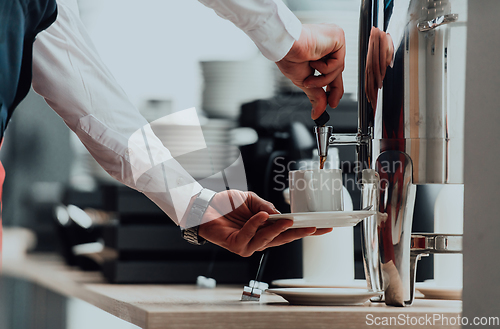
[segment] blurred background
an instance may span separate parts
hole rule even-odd
[[[187,108],[196,107],[208,147],[225,150],[215,168],[197,162],[188,156],[179,160],[195,178],[202,179],[232,163],[241,151],[246,167],[249,189],[274,202],[281,211],[290,211],[282,193],[288,172],[277,171],[276,164],[311,159],[314,146],[309,102],[303,93],[284,78],[273,63],[264,58],[250,39],[231,23],[220,18],[210,9],[193,0],[145,0],[140,2],[129,0],[79,0],[80,15],[102,59],[133,102],[149,121]],[[259,254],[244,260],[210,244],[197,249],[181,239],[178,228],[153,204],[143,196],[114,182],[94,161],[80,142],[40,96],[32,91],[15,112],[7,130],[0,157],[7,174],[3,192],[4,260],[26,248],[39,253],[56,252],[62,255],[67,264],[90,270],[101,270],[108,281],[120,283],[183,282],[195,283],[197,275],[213,276],[220,283],[246,283],[255,275]],[[131,326],[81,301],[65,298],[33,284],[4,276],[0,283],[0,327],[8,328],[102,328]],[[345,30],[347,46],[346,68],[344,74],[346,96],[333,117],[340,132],[354,132],[356,128],[357,37],[359,0],[325,0],[286,2],[303,23],[336,23]],[[275,250],[269,255],[262,280],[269,282],[275,278],[302,278],[302,241]],[[340,151],[343,160],[354,161],[354,148]],[[279,175],[277,187],[270,183],[275,175]],[[40,305],[46,305],[45,311],[40,311]]]
[[[263,57],[250,39],[231,23],[220,18],[210,9],[193,0],[176,1],[171,0],[78,0],[80,15],[102,59],[134,104],[150,122],[170,114],[193,107],[197,109],[211,161],[206,164],[195,151],[177,159],[195,179],[201,180],[229,166],[242,154],[249,189],[270,201],[282,212],[290,212],[285,193],[289,170],[312,168],[317,165],[309,101],[303,92],[284,78],[274,64]],[[210,244],[200,247],[191,246],[181,238],[179,230],[168,217],[143,195],[115,182],[100,168],[76,137],[38,95],[32,91],[15,112],[6,132],[0,156],[6,172],[3,196],[4,258],[20,256],[26,249],[39,253],[56,252],[70,265],[84,270],[101,271],[106,280],[113,283],[194,283],[199,274],[215,278],[218,283],[245,283],[254,278],[261,253],[244,259]],[[8,277],[0,279],[0,328],[7,328],[71,328],[107,328],[127,325],[81,301],[65,298],[33,284]],[[288,0],[284,1],[303,23],[335,23],[343,28],[346,36],[346,63],[343,75],[345,94],[337,109],[327,109],[337,133],[357,132],[358,30],[360,0]],[[315,245],[312,240],[298,241],[269,251],[260,279],[269,283],[276,279],[305,277],[304,265],[329,261],[317,249],[322,246],[338,247],[354,256],[350,266],[351,279],[364,279],[359,227],[354,227],[335,244],[332,239]],[[413,229],[417,232],[434,232],[434,217],[463,217],[456,206],[463,197],[463,186],[419,185],[417,192]],[[359,209],[360,192],[354,182],[355,149],[351,146],[342,146],[331,152],[329,167],[340,167],[343,171],[348,203],[355,210]],[[466,0],[455,0],[455,9],[464,20],[453,25],[451,46],[454,53],[465,51]],[[463,107],[465,70],[451,72],[450,107]],[[417,281],[433,278],[433,256],[419,261]],[[166,125],[162,127],[163,138],[172,138],[178,130],[190,127]],[[46,300],[47,312],[41,312],[34,305]],[[465,69],[465,59],[458,56],[449,60],[458,60]],[[185,141],[177,140],[175,147],[185,147]],[[462,230],[459,222],[454,229]],[[315,262],[307,261],[316,256]]]
[[[274,203],[281,212],[290,212],[282,191],[287,187],[288,170],[303,169],[314,165],[312,127],[309,101],[302,92],[282,76],[274,64],[263,57],[250,39],[230,22],[224,20],[195,0],[144,0],[140,2],[129,0],[79,0],[80,15],[100,55],[131,100],[149,121],[196,106],[207,144],[223,161],[207,165],[188,156],[178,159],[195,178],[202,179],[232,164],[241,152],[245,166],[249,189]],[[3,224],[6,228],[22,227],[33,231],[38,242],[31,245],[36,252],[59,252],[68,264],[89,270],[101,270],[108,281],[117,283],[192,282],[201,274],[213,277],[223,283],[245,283],[254,276],[260,255],[242,259],[211,245],[193,247],[182,240],[178,229],[158,208],[142,195],[116,183],[96,164],[76,137],[38,95],[31,91],[16,111],[7,130],[0,157],[7,174],[4,187]],[[327,109],[332,117],[330,122],[339,133],[357,132],[357,85],[359,0],[287,0],[287,5],[303,23],[335,23],[345,30],[347,50],[344,78],[345,95],[337,109]],[[269,282],[281,278],[299,278],[303,277],[302,240],[270,251],[261,280]],[[414,231],[433,232],[434,204],[443,186],[418,186]],[[355,160],[354,146],[338,147],[338,158],[329,165],[342,167],[346,181],[354,181],[351,163]],[[364,278],[361,256],[359,228],[355,228],[350,237],[354,256],[353,271],[356,279]],[[419,281],[432,277],[432,256],[419,262]],[[354,209],[359,209],[359,191],[354,184],[345,184]],[[5,239],[4,254],[14,248]],[[178,271],[179,266],[189,269],[187,273]]]
[[[210,9],[193,0],[183,1],[145,0],[139,7],[135,0],[83,0],[78,2],[81,17],[101,57],[132,101],[149,121],[194,106],[198,111],[207,143],[213,152],[223,150],[216,158],[225,160],[208,166],[186,155],[178,160],[196,179],[202,179],[231,164],[241,151],[246,167],[249,189],[275,203],[281,211],[290,211],[282,193],[287,175],[276,164],[292,163],[291,169],[296,169],[312,159],[314,146],[309,102],[302,92],[282,76],[274,64],[263,57],[250,39],[231,23],[220,18]],[[68,233],[60,233],[71,228],[66,219],[71,211],[68,206],[101,211],[91,213],[92,229],[104,223],[114,226],[140,224],[162,225],[170,222],[157,208],[139,194],[120,186],[110,178],[89,155],[81,143],[39,96],[32,91],[15,112],[6,134],[0,157],[7,173],[4,189],[3,222],[5,227],[23,227],[33,230],[37,236],[36,251],[62,250],[69,262],[74,264],[72,246],[102,239],[104,232],[94,233],[82,238],[79,231],[68,241]],[[337,132],[356,132],[357,37],[359,1],[345,0],[286,1],[302,23],[335,23],[345,29],[347,46],[346,67],[344,73],[345,95],[340,106],[332,114]],[[354,161],[354,147],[339,150],[341,161]],[[287,275],[301,277],[301,260],[298,256]],[[351,186],[355,207],[358,196]],[[155,250],[161,259],[166,251]]]

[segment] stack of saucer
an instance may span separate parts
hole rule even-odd
[[[203,133],[203,140],[199,133],[200,126],[194,125],[170,124],[159,127],[155,124],[154,131],[160,140],[164,143],[175,158],[189,174],[196,178],[204,178],[217,173],[231,165],[239,157],[239,150],[237,146],[231,144],[231,131],[236,125],[235,121],[220,119],[210,119],[201,125],[201,129]],[[200,145],[207,146],[201,148]]]
[[[201,63],[204,79],[203,103],[202,105],[203,109],[210,117],[221,118],[229,118],[234,119],[238,118],[242,104],[250,101],[272,97],[274,93],[273,63],[263,58],[260,58],[248,61],[210,61]]]

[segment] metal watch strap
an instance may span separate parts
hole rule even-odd
[[[208,189],[202,189],[199,195],[195,199],[191,208],[187,216],[186,223],[186,228],[182,229],[182,237],[187,241],[193,244],[197,245],[201,245],[206,242],[203,238],[198,235],[199,226],[201,223],[202,218],[205,212],[208,207],[210,202],[216,193]]]

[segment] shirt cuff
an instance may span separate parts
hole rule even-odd
[[[301,34],[302,26],[301,22],[298,19],[286,6],[282,1],[275,1],[276,8],[272,16],[263,24],[256,29],[245,31],[247,35],[251,38],[265,57],[275,62],[280,60],[289,52],[295,41],[299,39]]]

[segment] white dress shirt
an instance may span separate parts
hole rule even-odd
[[[79,17],[76,0],[58,0],[58,16],[53,25],[39,34],[34,44],[33,65],[33,87],[59,115],[70,129],[75,132],[88,150],[101,166],[113,177],[124,184],[143,193],[155,203],[178,224],[185,212],[192,197],[201,191],[202,186],[193,179],[172,156],[150,129],[148,123],[129,100],[100,58]],[[297,19],[280,0],[199,0],[213,9],[221,16],[231,21],[249,35],[265,56],[271,60],[276,61],[283,58],[300,35],[301,25]],[[136,143],[138,135],[147,136],[147,149]]]
[[[265,57],[275,62],[281,60],[288,52],[292,46],[295,40],[299,39],[302,29],[302,25],[295,15],[291,12],[281,0],[200,0],[198,1],[215,10],[218,15],[229,20],[248,35],[254,42]]]

